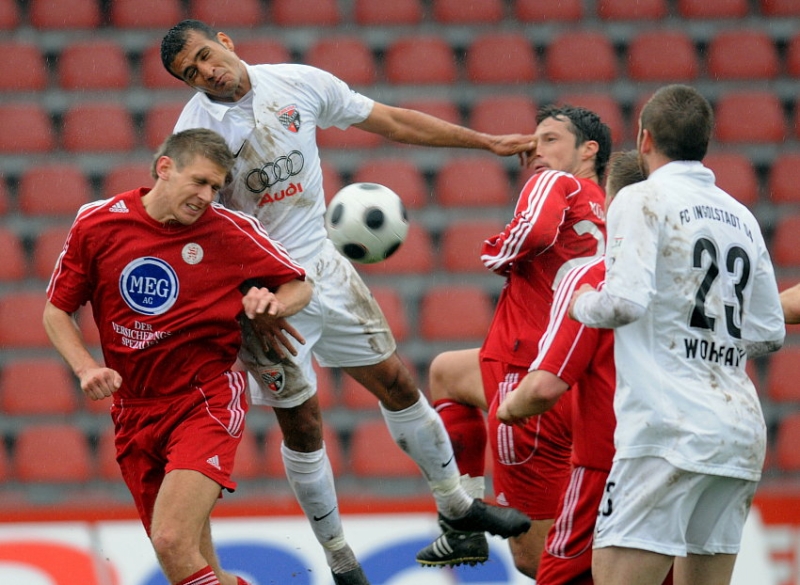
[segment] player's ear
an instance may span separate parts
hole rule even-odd
[[[216,36],[217,41],[221,44],[227,49],[234,52],[234,44],[231,38],[226,34],[222,32],[218,32]]]
[[[168,180],[170,171],[174,164],[171,158],[167,156],[160,156],[156,162],[155,166],[156,174],[160,180]]]
[[[581,146],[581,156],[583,161],[588,160],[595,157],[599,150],[599,142],[592,140],[586,140]]]

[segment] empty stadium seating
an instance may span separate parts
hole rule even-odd
[[[794,403],[800,405],[800,387],[797,383],[800,372],[800,345],[787,345],[779,351],[769,356],[769,363],[766,386],[767,396],[773,401],[780,403]]]
[[[787,126],[783,106],[777,94],[768,91],[758,90],[730,91],[721,96],[715,105],[715,138],[724,143],[780,143],[786,138]]]
[[[31,274],[35,277],[47,282],[51,277],[55,268],[56,262],[64,248],[70,225],[67,224],[47,226],[40,231],[34,243]]]
[[[413,25],[420,23],[423,17],[423,12],[421,0],[394,0],[390,2],[376,2],[372,0],[354,0],[354,21],[360,25],[371,26]]]
[[[182,6],[180,0],[110,0],[110,19],[113,26],[122,29],[155,29],[163,33],[186,16]]]
[[[396,192],[402,200],[404,205],[407,209],[423,209],[428,203],[428,189],[424,177],[415,164],[410,160],[398,158],[374,158],[365,161],[354,173],[352,182],[369,182],[382,184]]]
[[[22,41],[5,40],[0,43],[0,50],[6,57],[8,70],[14,73],[0,77],[0,91],[4,92],[23,91],[43,91],[48,83],[48,72],[42,51],[38,45],[32,42]]]
[[[796,0],[759,0],[759,6],[762,14],[771,17],[784,17],[791,16],[795,17],[800,16],[800,3]]]
[[[386,51],[384,68],[386,78],[390,83],[399,84],[447,84],[455,82],[458,76],[457,66],[454,54],[449,44],[440,37],[431,35],[404,36],[394,41]]]
[[[397,107],[412,109],[437,117],[451,123],[459,125],[463,125],[460,112],[459,107],[453,100],[446,98],[419,98],[402,100],[397,103]]]
[[[507,172],[498,158],[488,155],[474,155],[468,154],[453,158],[444,163],[435,177],[434,192],[435,202],[444,207],[485,207],[510,205],[513,201]]]
[[[270,3],[271,11],[271,21],[275,24],[286,27],[305,26],[330,26],[339,24],[341,20],[341,14],[337,0],[316,0],[312,10],[307,4],[293,0],[274,0]]]
[[[513,0],[513,11],[516,18],[523,22],[530,22],[539,23],[551,21],[557,21],[572,22],[579,21],[584,15],[582,0],[563,0],[556,2],[543,2],[540,0]]]
[[[784,417],[780,422],[778,429],[775,458],[778,467],[784,471],[791,471],[795,472],[800,471],[800,451],[797,447],[800,442],[800,413],[795,412]]]
[[[20,10],[16,0],[0,0],[0,30],[11,30],[18,26],[20,22]]]
[[[36,348],[49,347],[50,344],[42,324],[42,316],[45,304],[45,293],[38,287],[36,290],[24,290],[8,292],[0,296],[0,347],[11,350],[17,348]]]
[[[71,152],[127,152],[132,150],[137,146],[137,141],[133,119],[130,112],[124,104],[111,102],[81,102],[69,108],[65,113],[63,118],[62,141],[64,148]]]
[[[704,164],[715,173],[717,185],[745,205],[751,206],[757,203],[759,199],[759,190],[758,179],[752,161],[743,153],[728,152],[724,153],[709,153],[703,160]]]
[[[370,48],[360,37],[353,35],[336,35],[320,39],[313,44],[304,55],[304,63],[328,71],[351,85],[369,85],[375,83],[377,76],[375,62]]]
[[[453,221],[445,227],[440,239],[440,259],[442,266],[446,271],[454,273],[477,273],[486,274],[487,270],[480,259],[481,247],[485,239],[501,232],[506,224],[501,220],[484,219],[480,220],[473,220]]]
[[[444,24],[480,24],[485,25],[498,22],[504,16],[503,0],[432,0],[432,13],[435,20]]]
[[[70,220],[74,218],[80,206],[91,201],[93,197],[91,186],[88,178],[79,166],[63,163],[48,164],[32,166],[25,171],[20,178],[18,189],[17,202],[19,210],[24,214],[31,215],[61,216]]]
[[[93,478],[95,471],[95,463],[87,439],[82,430],[68,423],[42,423],[24,426],[15,437],[13,456],[13,473],[17,480],[26,483],[86,483]]]
[[[27,260],[24,248],[21,240],[17,233],[9,228],[0,227],[0,249],[3,250],[3,261],[0,265],[0,282],[19,281],[25,278],[28,274]]]
[[[169,73],[164,67],[161,60],[160,51],[160,41],[145,48],[141,55],[140,70],[141,82],[144,87],[148,89],[186,89],[187,95],[191,95],[190,91],[184,83]]]
[[[240,58],[249,64],[274,63],[283,63],[291,61],[291,55],[289,49],[279,39],[271,38],[247,38],[240,40],[236,40],[234,47],[235,51]]]
[[[62,89],[76,91],[99,90],[117,90],[129,87],[131,79],[130,68],[127,57],[122,47],[117,42],[102,40],[92,40],[72,43],[64,48],[59,55],[58,62],[58,82]]]
[[[49,0],[29,0],[28,5],[28,19],[31,25],[38,29],[47,30],[80,29],[93,29],[101,25],[101,4],[99,0],[70,0],[70,2],[61,2]]]
[[[409,456],[404,454],[392,438],[382,418],[375,419],[371,418],[360,421],[352,433],[349,453],[350,457],[350,469],[355,476],[361,478],[389,478],[418,477],[420,472],[416,465]]]
[[[419,328],[422,339],[431,340],[473,342],[481,342],[487,333],[493,313],[493,304],[489,294],[479,285],[463,285],[461,286],[432,286],[427,289],[420,302],[420,319]]]
[[[0,136],[0,153],[7,154],[42,153],[51,151],[56,146],[56,137],[50,116],[43,106],[33,103],[6,103],[0,105],[0,127],[4,129]]]
[[[537,77],[537,61],[532,43],[522,33],[485,33],[474,40],[467,49],[466,60],[466,71],[467,79],[476,83],[517,84],[533,82]]]
[[[519,94],[500,93],[479,99],[473,104],[469,115],[470,127],[477,131],[492,134],[533,133],[536,127],[536,105],[532,97],[523,93]]]
[[[589,93],[570,92],[559,95],[557,102],[586,108],[598,114],[603,122],[608,125],[611,131],[612,144],[619,144],[628,137],[628,129],[620,102],[606,93]]]
[[[627,75],[634,80],[644,82],[650,81],[669,82],[679,81],[688,82],[697,78],[700,71],[700,66],[694,42],[688,34],[679,30],[648,30],[637,34],[630,42],[628,48]]]
[[[56,415],[70,415],[78,410],[78,392],[74,377],[60,358],[31,358],[14,360],[5,364],[0,372],[0,411],[11,416]]]
[[[597,11],[601,19],[610,21],[619,20],[654,20],[664,18],[668,12],[668,5],[666,0],[642,0],[632,3],[627,0],[598,0]]]
[[[144,122],[144,143],[151,150],[155,151],[167,137],[171,135],[179,116],[185,105],[185,101],[162,101],[157,103],[146,112]]]
[[[775,225],[770,247],[773,262],[780,267],[800,267],[800,215],[796,214],[783,214],[777,220]]]
[[[258,0],[237,0],[233,2],[221,2],[217,0],[189,0],[189,17],[203,21],[218,29],[223,29],[227,27],[248,27],[257,26],[263,22],[263,16],[262,3]]]
[[[401,342],[408,340],[410,327],[406,313],[405,301],[402,295],[396,290],[387,286],[374,286],[370,289],[373,296],[378,303],[382,310],[396,341]]]
[[[797,188],[800,184],[800,152],[784,152],[777,155],[773,161],[769,174],[768,185],[769,197],[772,202],[777,204],[800,203],[800,189]]]
[[[617,77],[618,73],[617,57],[611,40],[601,32],[589,31],[569,31],[559,35],[547,45],[545,57],[545,69],[547,76],[552,82],[559,83],[611,82]]]
[[[419,224],[411,223],[405,242],[400,247],[394,254],[384,261],[379,263],[358,265],[359,271],[370,275],[424,274],[429,274],[434,268],[434,253],[431,235]]]
[[[708,48],[707,65],[707,73],[712,80],[766,80],[775,78],[778,74],[780,69],[778,49],[771,36],[766,32],[758,30],[748,30],[738,28],[734,30],[725,30],[712,38]]]
[[[677,0],[677,9],[680,16],[689,20],[699,19],[741,18],[747,15],[749,10],[748,0]]]

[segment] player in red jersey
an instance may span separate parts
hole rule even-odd
[[[494,415],[495,402],[516,386],[536,356],[538,342],[547,325],[554,288],[569,269],[603,254],[605,243],[604,194],[599,184],[610,154],[610,129],[593,113],[583,108],[548,106],[539,111],[535,135],[537,146],[533,164],[535,173],[523,187],[512,220],[501,233],[483,242],[482,259],[487,268],[507,278],[483,348],[443,353],[432,362],[430,386],[434,403],[450,434],[463,482],[476,498],[483,495],[484,455],[487,433],[482,411],[490,411],[488,436],[494,456],[494,488],[498,504],[518,508],[530,516],[534,523],[528,532],[509,541],[517,569],[534,579],[545,538],[555,516],[558,500],[569,475],[571,414],[567,401],[523,427],[500,424]],[[443,534],[416,556],[421,565],[438,566],[482,562],[488,558],[488,544],[483,534],[462,532],[442,523]]]
[[[172,585],[242,585],[245,581],[221,569],[212,544],[209,515],[223,488],[234,491],[231,472],[247,409],[245,374],[232,371],[241,342],[239,319],[243,313],[258,327],[271,327],[270,322],[298,312],[312,295],[304,271],[266,234],[255,219],[212,203],[230,172],[234,158],[221,136],[209,130],[190,130],[169,136],[153,160],[154,188],[141,188],[81,207],[48,284],[44,323],[51,341],[80,380],[82,391],[93,400],[113,396],[112,414],[118,463],[164,572]],[[90,300],[100,336],[105,366],[96,361],[86,347],[71,315]]]
[[[528,373],[513,392],[508,394],[497,409],[497,417],[506,424],[527,424],[527,420],[550,410],[568,389],[572,391],[562,400],[573,401],[572,474],[567,489],[563,492],[556,521],[550,529],[536,579],[538,585],[589,585],[593,582],[591,572],[593,532],[598,513],[603,514],[602,504],[606,480],[611,467],[614,451],[613,437],[615,426],[613,399],[616,382],[612,330],[590,328],[568,317],[569,302],[574,291],[584,284],[600,287],[605,277],[604,258],[598,258],[587,264],[571,269],[561,282],[555,294],[548,327],[539,344],[539,352]],[[621,187],[644,179],[635,151],[614,154],[610,160],[606,189],[608,205]]]

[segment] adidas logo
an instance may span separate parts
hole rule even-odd
[[[212,466],[219,470],[220,469],[219,458],[216,454],[215,456],[208,458],[206,462]]]
[[[110,207],[109,211],[113,213],[128,213],[129,211],[124,201],[120,200]]]

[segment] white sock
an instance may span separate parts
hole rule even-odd
[[[475,499],[479,499],[483,500],[485,495],[485,477],[483,476],[473,477],[467,474],[465,474],[460,476],[460,482],[469,496]]]
[[[303,510],[318,541],[322,544],[328,565],[335,573],[341,573],[357,567],[358,563],[351,549],[345,539],[341,522],[331,466],[324,447],[317,451],[306,453],[291,450],[281,443],[281,453],[287,477],[297,500]]]
[[[439,511],[447,518],[456,518],[462,516],[467,512],[473,499],[467,494],[460,482],[460,475],[455,461],[453,449],[442,420],[420,391],[420,398],[417,403],[401,411],[390,411],[381,406],[381,410],[391,435],[400,448],[408,454],[420,468],[430,487]]]

